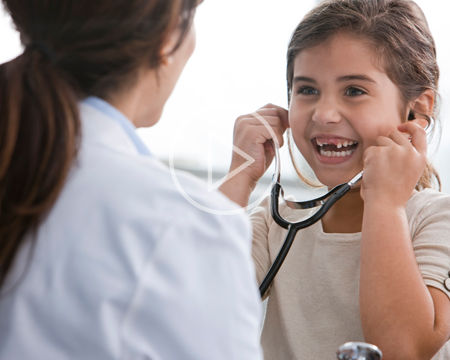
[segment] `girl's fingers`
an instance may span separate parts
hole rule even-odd
[[[377,145],[382,146],[388,146],[394,143],[403,146],[413,145],[416,150],[421,153],[425,153],[427,148],[426,133],[423,127],[427,124],[426,120],[420,121],[413,120],[403,124],[399,125],[397,130],[392,131],[388,136],[380,136],[377,140]]]
[[[248,119],[253,123],[259,125],[268,125],[274,127],[274,126],[278,126],[281,128],[285,129],[285,127],[282,121],[278,116],[274,115],[265,115],[263,116],[259,114],[258,115],[254,114],[251,119]]]
[[[410,145],[410,135],[407,133],[402,132],[395,130],[397,131],[393,131],[389,136],[393,141],[399,145],[404,146]]]
[[[281,147],[282,147],[284,143],[283,132],[284,134],[284,129],[278,128],[272,128],[272,131],[271,131],[263,125],[255,125],[258,127],[258,131],[263,134],[264,134],[264,137],[268,140],[274,140],[274,134],[280,148]]]
[[[271,104],[268,104],[263,107],[257,110],[257,113],[261,115],[274,116],[278,117],[280,120],[284,128],[288,128],[289,127],[288,114],[288,110],[285,109],[279,106]]]
[[[427,142],[425,129],[418,123],[413,121],[411,121],[402,124],[398,127],[399,131],[410,134],[412,145],[416,148],[419,153],[425,154],[427,150]]]
[[[251,128],[259,133],[263,133],[271,139],[274,137],[278,140],[280,147],[284,144],[283,135],[286,129],[280,118],[275,116],[267,116],[253,115],[249,116],[240,118],[240,122],[239,129],[247,128]]]
[[[376,145],[379,146],[389,146],[393,145],[394,141],[390,137],[384,136],[379,136],[376,140]]]
[[[422,118],[417,118],[413,120],[408,121],[411,123],[414,123],[418,125],[424,129],[428,129],[427,128],[429,125],[429,120]]]
[[[243,121],[253,125],[260,125],[274,127],[279,127],[285,130],[286,128],[283,120],[279,117],[275,111],[268,113],[262,113],[256,112],[248,115],[242,116],[238,120]]]
[[[247,123],[245,127],[241,127],[238,131],[240,134],[242,139],[255,139],[255,142],[262,144],[269,140],[273,140],[276,139],[280,147],[283,146],[284,141],[283,136],[284,130],[280,127],[275,127],[267,126],[261,123],[251,124]]]
[[[285,109],[281,107],[276,107],[276,110],[278,115],[281,120],[282,126],[283,124],[284,129],[286,129],[290,127],[289,125],[288,110]]]

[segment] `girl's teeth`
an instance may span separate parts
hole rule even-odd
[[[344,157],[349,156],[351,155],[353,151],[351,150],[335,152],[336,151],[328,151],[320,150],[320,154],[323,156],[328,157]]]
[[[339,149],[343,147],[346,147],[351,146],[355,144],[357,144],[358,143],[354,141],[350,141],[346,140],[341,143],[335,144],[335,146]],[[324,145],[328,145],[328,143],[326,142],[322,142],[318,139],[316,139],[316,142],[319,147],[321,147]]]

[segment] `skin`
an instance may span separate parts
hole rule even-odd
[[[338,33],[319,45],[302,51],[294,61],[294,78],[289,112],[282,108],[269,104],[256,111],[268,121],[280,142],[283,133],[289,125],[296,144],[322,183],[330,187],[347,181],[364,168],[363,184],[335,204],[322,220],[324,231],[336,233],[362,232],[360,287],[360,313],[365,341],[379,346],[383,352],[383,359],[430,359],[450,337],[450,300],[441,290],[425,286],[415,259],[405,208],[425,167],[427,146],[424,128],[428,122],[419,116],[413,121],[406,121],[410,112],[432,115],[434,94],[430,89],[409,103],[404,103],[397,87],[389,78],[376,58],[372,47],[362,38],[346,33]],[[269,145],[270,134],[253,115],[249,114],[238,118],[235,125],[234,144],[256,159],[253,164],[221,187],[222,191],[237,203],[246,206],[252,190],[272,160],[273,154]],[[314,141],[318,138],[333,143],[345,140],[355,140],[358,144],[350,156],[343,158],[321,156]],[[242,164],[242,159],[235,155],[232,160],[230,171]]]
[[[138,70],[137,80],[132,87],[113,95],[108,101],[125,115],[137,128],[142,127],[149,127],[155,125],[159,120],[162,114],[165,104],[170,96],[187,62],[195,49],[196,37],[193,24],[180,47],[173,53],[171,53],[179,37],[179,31],[175,30],[170,34],[167,41],[161,50],[162,61],[158,69],[151,69],[144,65]]]

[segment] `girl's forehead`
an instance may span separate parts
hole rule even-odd
[[[363,37],[354,35],[344,32],[340,32],[311,47],[305,49],[299,52],[296,57],[294,63],[294,76],[297,71],[306,72],[323,72],[325,68],[328,72],[347,72],[351,70],[353,72],[380,72],[385,73],[375,46],[367,39]]]

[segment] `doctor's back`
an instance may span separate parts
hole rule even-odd
[[[260,307],[250,254],[250,227],[242,211],[218,193],[206,193],[197,180],[186,174],[177,174],[178,183],[200,207],[190,205],[174,184],[170,171],[156,160],[136,135],[135,128],[156,123],[183,67],[193,51],[195,39],[192,23],[197,0],[59,1],[3,0],[24,41],[25,53],[0,68],[0,359],[260,359],[259,326]],[[224,216],[201,210],[201,207],[228,209],[236,215]]]

